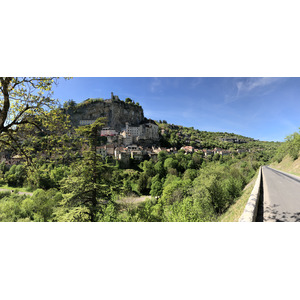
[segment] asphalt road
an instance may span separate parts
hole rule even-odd
[[[293,175],[267,167],[262,167],[263,183],[263,191],[264,195],[263,206],[263,222],[300,222],[300,177]]]

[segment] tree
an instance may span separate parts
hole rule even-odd
[[[213,161],[219,161],[220,159],[220,155],[221,154],[218,153],[214,154],[213,159]]]
[[[176,169],[178,165],[178,161],[177,160],[172,158],[173,157],[171,157],[167,158],[164,162],[164,168],[166,169],[171,168]]]
[[[57,79],[46,77],[0,77],[0,136],[3,133],[25,124],[31,123],[35,125],[39,125],[34,121],[37,116],[46,114],[48,111],[56,106],[57,102],[56,100],[51,98],[52,93],[51,89],[53,84],[57,83]]]
[[[16,187],[22,187],[26,175],[26,171],[23,165],[13,165],[8,172],[6,172],[4,177],[9,186]]]
[[[166,151],[160,151],[158,154],[158,161],[161,162],[165,162],[163,161],[167,158],[168,154]]]
[[[114,193],[112,179],[112,169],[113,167],[103,162],[102,157],[97,153],[96,148],[99,142],[98,137],[100,131],[105,122],[104,118],[99,118],[92,125],[82,126],[76,130],[82,138],[82,142],[87,148],[83,153],[83,157],[81,161],[72,165],[72,173],[66,178],[62,180],[61,188],[64,194],[64,198],[61,203],[63,213],[59,212],[58,220],[68,221],[97,221],[97,218],[101,216],[103,212],[102,209],[111,199],[111,194]]]
[[[148,195],[150,191],[151,185],[151,177],[150,177],[145,173],[141,173],[139,178],[137,182],[137,189],[140,194],[146,194]]]
[[[165,177],[166,173],[165,169],[164,168],[164,163],[162,161],[158,161],[154,166],[154,168],[157,174],[159,175],[160,179],[164,177]]]
[[[74,109],[76,106],[76,102],[72,99],[70,99],[64,103],[63,108],[68,109]]]
[[[126,98],[125,101],[125,103],[129,103],[127,104],[133,103],[133,100],[129,98]]]
[[[0,142],[4,145],[25,157],[29,165],[31,163],[30,154],[27,149],[34,150],[32,144],[36,143],[40,143],[38,135],[41,133],[45,136],[65,126],[59,126],[65,122],[58,123],[58,119],[62,120],[63,113],[58,109],[58,101],[52,98],[53,93],[52,86],[58,83],[58,78],[48,77],[0,77]],[[28,148],[28,140],[31,144]],[[39,133],[35,132],[38,128]]]
[[[152,197],[159,196],[162,194],[163,185],[162,184],[158,173],[156,176],[152,178],[151,183],[151,189],[150,193]]]
[[[141,162],[139,166],[147,176],[151,177],[155,175],[155,173],[154,164],[152,160],[147,161],[146,159],[145,161]]]

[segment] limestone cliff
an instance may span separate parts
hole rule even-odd
[[[66,112],[70,115],[70,118],[73,126],[85,125],[81,122],[87,122],[95,120],[100,117],[107,117],[107,122],[106,126],[114,129],[119,131],[125,127],[125,123],[127,122],[131,125],[138,125],[144,121],[144,115],[142,107],[138,105],[131,103],[126,103],[123,101],[121,101],[115,96],[108,100],[94,99],[89,99],[71,108],[68,108]]]

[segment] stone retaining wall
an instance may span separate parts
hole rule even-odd
[[[262,182],[261,177],[262,179],[262,167],[260,167],[259,173],[257,179],[255,183],[255,185],[249,198],[243,213],[239,220],[239,222],[255,222],[257,216],[258,204],[260,196],[260,189]]]

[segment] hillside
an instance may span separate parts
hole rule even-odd
[[[288,155],[286,155],[282,160],[280,163],[276,162],[274,162],[270,165],[271,167],[281,171],[287,172],[295,175],[300,176],[300,156],[298,159],[294,160]]]
[[[199,149],[212,149],[216,147],[226,150],[242,150],[265,151],[270,153],[277,149],[280,143],[272,142],[262,142],[249,137],[244,136],[233,133],[223,132],[213,132],[203,131],[189,127],[185,127],[180,125],[169,124],[165,121],[155,121],[159,127],[160,141],[160,146],[169,148],[173,147],[180,148],[183,146],[192,146]],[[137,126],[147,120],[144,116],[143,108],[137,103],[128,98],[123,102],[120,98],[112,93],[111,98],[105,100],[101,98],[89,99],[77,104],[73,101],[66,102],[64,106],[65,113],[70,115],[70,119],[73,126],[85,125],[93,123],[98,118],[103,117],[107,118],[106,126],[120,132],[125,126],[126,122],[133,126]]]
[[[294,133],[286,137],[285,142],[281,143],[280,147],[277,150],[275,155],[273,159],[273,164],[272,162],[271,167],[274,167],[276,169],[291,173],[300,176],[300,135],[298,132],[294,132]]]
[[[231,150],[244,149],[258,151],[274,152],[278,148],[281,143],[277,142],[267,142],[255,140],[253,138],[247,137],[232,133],[222,132],[215,132],[201,131],[192,127],[186,127],[178,125],[169,124],[165,121],[158,121],[159,128],[162,138],[161,142],[163,146],[168,147],[180,147],[184,145],[190,145],[197,148],[201,149],[205,148],[212,149],[216,147],[224,149],[233,149]]]

